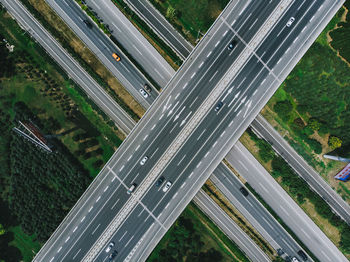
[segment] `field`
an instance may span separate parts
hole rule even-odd
[[[349,26],[350,16],[346,9],[342,8],[332,20],[316,41],[307,52],[263,110],[262,113],[289,142],[307,162],[315,168],[322,176],[344,199],[350,203],[350,184],[337,181],[332,177],[346,164],[323,158],[324,154],[338,155],[344,157],[350,157],[350,112],[348,108],[350,104],[350,72],[347,49],[349,45],[349,38],[344,35]],[[349,5],[349,1],[345,2]]]
[[[230,0],[190,0],[186,1],[180,0],[151,0],[150,2],[161,12],[176,29],[180,32],[194,45],[197,43],[196,39],[200,39],[213,23],[220,13],[222,11],[229,1]]]
[[[15,46],[12,54],[5,46],[5,41],[0,43],[0,109],[0,182],[1,202],[0,223],[5,229],[5,234],[0,236],[0,260],[9,261],[31,261],[43,242],[48,237],[97,173],[119,145],[124,137],[106,115],[104,115],[52,60],[16,23],[8,14],[0,9],[0,40],[5,39],[11,45]],[[48,135],[48,141],[52,144],[55,152],[49,155],[23,139],[13,132],[12,128],[18,125],[17,119],[31,121],[40,128],[44,135]],[[45,199],[50,206],[39,210],[48,211],[41,214],[37,211],[39,203]],[[23,203],[15,207],[14,203]],[[31,150],[36,151],[28,155]],[[33,214],[40,214],[39,218]]]

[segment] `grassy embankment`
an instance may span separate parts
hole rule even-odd
[[[181,261],[206,262],[217,261],[215,262],[234,261],[249,261],[238,247],[223,234],[211,220],[197,207],[191,202],[174,224],[165,235],[147,260],[150,262],[158,262]]]
[[[350,204],[350,184],[337,181],[332,177],[346,164],[323,158],[324,154],[340,155],[344,157],[350,157],[349,151],[350,147],[350,112],[348,108],[350,101],[350,71],[349,64],[346,59],[350,59],[349,40],[345,35],[350,33],[350,14],[342,7],[328,25],[281,86],[262,111],[263,116],[275,127],[306,161],[318,171],[321,176]],[[342,57],[336,56],[340,49]],[[350,5],[348,0],[346,4]],[[329,43],[331,41],[332,49]]]

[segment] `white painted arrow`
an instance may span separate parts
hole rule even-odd
[[[181,121],[180,127],[184,124],[185,124],[186,121],[191,114],[193,112],[191,111],[182,122]]]
[[[234,97],[230,103],[229,102],[228,107],[230,107],[232,103],[233,103],[235,99],[237,99],[241,91],[239,91]]]
[[[173,112],[173,111],[179,103],[179,100],[174,106],[168,113],[167,117],[169,117]],[[169,109],[171,106],[172,105],[169,105]]]
[[[249,101],[247,105],[246,103],[247,108],[244,114],[243,118],[245,118],[247,113],[248,113],[248,111],[252,103],[252,101]]]
[[[229,89],[226,94],[222,100],[223,102],[227,97],[231,92],[232,92],[233,88],[233,87]]]
[[[179,118],[181,114],[184,110],[186,107],[185,105],[181,110],[175,117],[173,122],[174,122]]]
[[[167,106],[171,98],[171,95],[170,95],[166,103],[163,108],[163,113],[166,109],[167,111]],[[170,104],[169,108],[171,106]]]

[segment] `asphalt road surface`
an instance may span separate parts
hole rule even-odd
[[[234,144],[311,43],[336,11],[335,6],[339,7],[341,2],[305,1],[295,1],[278,21],[263,42],[254,49],[254,53],[247,52],[252,48],[246,48],[246,43],[253,43],[252,39],[256,40],[256,34],[276,7],[279,1],[272,1],[268,4],[252,1],[231,3],[202,41],[195,49],[165,90],[148,111],[104,168],[35,259],[36,262],[45,260],[54,261],[89,261],[85,255],[96,251],[90,247],[105,247],[112,238],[116,244],[114,249],[118,250],[117,260],[139,259],[143,261],[162,236],[196,193],[227,152],[228,148]],[[167,192],[153,185],[160,175],[173,184]],[[107,260],[108,254],[102,250],[94,259],[100,261]],[[125,192],[134,182],[139,186],[131,196]],[[225,74],[231,66],[234,72],[236,66],[240,70],[232,76]],[[285,27],[292,14],[296,19],[292,27]],[[232,50],[228,50],[227,46],[234,38],[237,46]],[[196,125],[198,112],[205,112],[205,117]],[[236,64],[243,60],[242,53],[249,54],[242,67]],[[224,75],[232,80],[216,85]],[[218,101],[224,102],[218,113],[214,109]],[[149,158],[145,165],[140,165],[140,161],[145,155]],[[234,133],[227,133],[226,129],[232,126]],[[224,92],[217,91],[224,86]],[[190,135],[183,136],[189,130]],[[144,243],[150,244],[141,248]],[[195,124],[195,129],[190,129]]]
[[[163,88],[168,83],[170,78],[174,75],[175,71],[159,53],[137,29],[110,0],[99,0],[101,1],[86,0],[87,5],[91,7],[103,20],[104,23],[109,25],[109,28],[113,30],[112,34],[118,41],[128,52],[131,56],[135,58],[152,79],[154,79],[159,86]],[[73,3],[75,2],[67,1]]]
[[[177,54],[183,59],[187,58],[193,48],[191,44],[186,41],[172,26],[152,5],[149,1],[145,0],[126,0],[125,2],[151,27],[155,33],[157,33]]]
[[[151,86],[145,77],[112,41],[91,21],[92,26],[91,30],[83,21],[88,17],[74,1],[64,0],[60,1],[56,0],[48,0],[47,2],[77,35],[101,61],[135,99],[145,108],[149,107],[158,95],[158,91],[154,89],[146,99],[140,92],[140,89],[143,88],[146,83]],[[112,56],[114,52],[120,57],[120,61],[116,61]]]
[[[240,190],[242,187],[249,191],[228,167],[227,167],[222,162],[213,173],[210,179],[214,184],[222,193],[252,225],[270,244],[275,250],[282,249],[284,253],[283,256],[298,257],[302,262],[302,258],[298,256],[297,252],[302,249],[298,244],[279,223],[260,203],[252,194],[244,196]],[[303,223],[300,227],[307,227]],[[311,258],[309,258],[310,262]]]
[[[260,248],[222,209],[201,189],[196,195],[193,200],[200,209],[209,216],[214,223],[224,232],[225,232],[226,236],[236,243],[244,253],[248,256],[250,260],[256,262],[271,261],[267,256]]]
[[[276,213],[284,222],[298,237],[320,261],[336,262],[337,261],[348,261],[345,257],[329,239],[284,190],[248,151],[239,141],[232,149],[225,159],[233,166],[233,167],[255,190]]]
[[[293,168],[295,172],[305,180],[313,189],[316,192],[328,203],[331,208],[349,224],[350,224],[350,206],[331,188],[327,182],[325,182],[321,175],[316,172],[312,167],[307,164],[305,160],[301,157],[299,155],[284,139],[263,117],[259,115],[253,122],[251,126],[255,131],[258,134],[272,145],[274,150],[281,156],[285,159],[288,164]]]

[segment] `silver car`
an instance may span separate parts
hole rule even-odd
[[[107,252],[107,253],[111,251],[112,247],[114,247],[115,243],[114,242],[110,242],[106,249],[105,248],[105,252]]]
[[[140,165],[144,165],[148,159],[148,156],[146,156],[140,161]]]
[[[172,182],[168,181],[164,187],[163,188],[163,192],[167,192],[170,187],[172,184]]]
[[[142,88],[139,90],[141,94],[142,94],[144,98],[147,98],[149,96],[147,92]]]
[[[295,20],[294,16],[293,18],[292,16],[287,23],[286,26],[289,27],[292,25]]]

